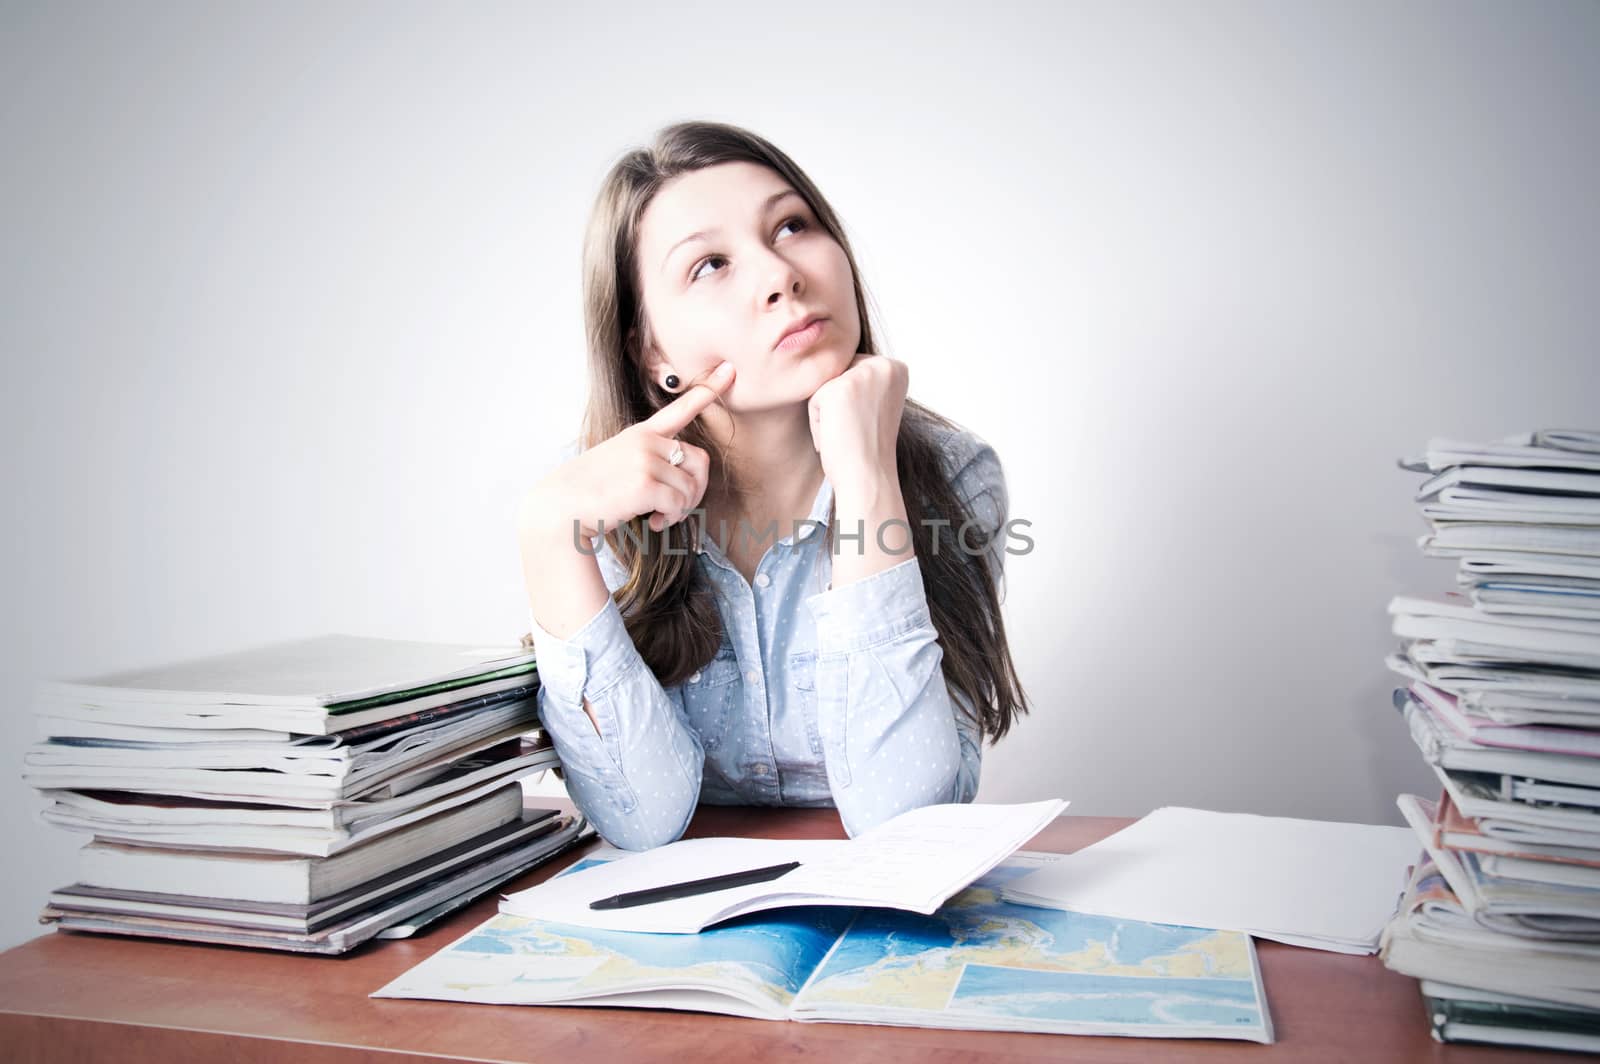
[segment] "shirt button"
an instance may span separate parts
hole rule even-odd
[[[757,763],[752,766],[751,771],[754,776],[765,776],[768,771],[768,766],[764,763]]]
[[[751,670],[746,672],[744,677],[746,682],[753,685],[759,682],[760,678],[760,673],[756,670]]]
[[[771,582],[770,576],[767,573],[763,572],[756,575],[755,580],[755,585],[760,588],[765,588],[769,586]]]
[[[690,683],[697,683],[701,678],[701,672],[696,671],[690,675],[689,680]]]

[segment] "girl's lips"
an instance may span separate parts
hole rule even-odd
[[[804,328],[788,335],[777,344],[775,351],[795,351],[802,350],[814,343],[820,335],[828,319],[820,318]]]

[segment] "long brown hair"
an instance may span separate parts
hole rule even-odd
[[[583,424],[583,447],[593,447],[654,413],[675,398],[652,381],[640,348],[647,334],[636,258],[640,221],[651,200],[668,181],[683,174],[726,162],[752,162],[774,171],[805,199],[821,225],[843,249],[851,267],[861,331],[860,352],[875,352],[864,285],[842,224],[817,187],[787,155],[760,136],[731,125],[694,120],[663,128],[649,145],[626,153],[610,170],[597,197],[585,236],[583,289],[591,390]],[[940,457],[939,435],[958,426],[908,398],[896,446],[897,470],[912,529],[912,542],[943,651],[942,667],[947,686],[964,697],[984,735],[997,740],[1027,707],[1007,643],[988,543],[1003,530],[991,533],[982,550],[955,541],[971,514],[954,492]],[[607,544],[629,575],[614,595],[639,654],[665,686],[679,683],[714,657],[723,633],[715,596],[695,561],[690,520],[652,534],[643,514],[624,528],[607,531]],[[697,420],[678,436],[710,454],[712,474],[727,492],[733,490],[725,454]]]

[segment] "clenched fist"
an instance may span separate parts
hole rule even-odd
[[[810,427],[814,445],[820,456],[825,474],[838,490],[848,491],[882,477],[894,478],[896,471],[896,443],[910,375],[905,363],[882,355],[857,354],[846,371],[822,384],[812,396],[808,405]]]

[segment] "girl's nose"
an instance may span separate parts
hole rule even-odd
[[[782,255],[768,251],[769,272],[763,284],[766,305],[770,306],[776,303],[785,292],[792,298],[797,297],[802,293],[804,286],[802,276],[792,263]]]
[[[798,297],[802,289],[801,279],[797,273],[790,271],[790,275],[787,279],[787,290],[791,297]],[[769,306],[779,301],[785,290],[783,284],[778,284],[768,295],[766,301]]]

